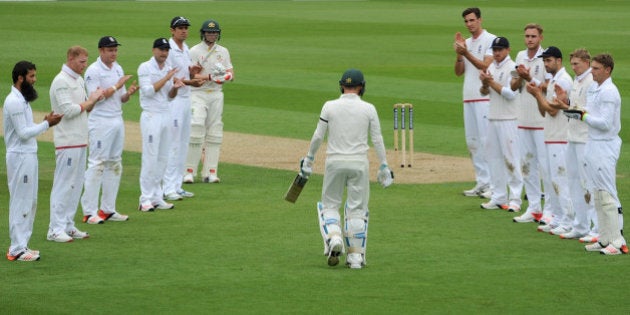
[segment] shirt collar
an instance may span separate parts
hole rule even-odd
[[[591,68],[589,67],[585,72],[575,78],[576,81],[580,81],[580,82],[585,78],[591,73]]]
[[[63,64],[62,67],[62,71],[66,73],[72,77],[72,78],[76,80],[77,79],[80,77],[80,74],[78,74],[73,70],[65,64]]]

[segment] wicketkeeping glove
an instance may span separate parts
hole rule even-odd
[[[586,114],[587,113],[583,110],[571,109],[566,109],[568,110],[563,110],[564,115],[571,119],[583,120],[583,119]]]
[[[312,173],[312,166],[315,158],[308,156],[305,157],[303,157],[300,161],[300,172],[303,177],[309,177]]]
[[[385,188],[389,187],[393,182],[394,176],[394,175],[393,171],[389,168],[387,164],[382,164],[379,169],[377,173],[377,180],[379,184]]]

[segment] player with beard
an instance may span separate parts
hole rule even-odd
[[[11,242],[6,258],[11,261],[35,261],[40,259],[40,251],[28,249],[28,243],[32,234],[34,220],[37,206],[38,184],[38,173],[37,144],[36,137],[58,123],[64,115],[51,113],[44,117],[44,121],[38,124],[34,123],[30,103],[39,97],[33,85],[36,81],[36,67],[33,63],[26,61],[20,61],[15,65],[12,73],[13,83],[10,94],[6,97],[3,108],[3,125],[5,138],[7,175],[10,201],[9,210],[9,231]]]

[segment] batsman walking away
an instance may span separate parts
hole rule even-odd
[[[377,175],[378,182],[385,188],[393,184],[393,173],[388,165],[378,115],[375,106],[360,99],[365,90],[365,80],[362,72],[355,69],[348,69],[342,76],[339,82],[342,95],[337,99],[326,102],[323,106],[317,127],[313,135],[307,155],[300,162],[301,175],[307,177],[311,174],[315,156],[326,134],[328,134],[328,142],[321,201],[317,203],[317,209],[320,231],[323,239],[324,253],[330,266],[339,264],[339,257],[347,251],[346,264],[353,269],[360,269],[366,265],[365,257],[368,232],[369,211],[368,206],[370,185],[369,187],[368,134],[371,138],[380,163]],[[344,190],[348,193],[344,207],[344,225],[342,229],[339,209],[342,205]]]

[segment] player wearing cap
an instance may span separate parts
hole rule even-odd
[[[85,75],[85,82],[88,93],[99,89],[103,90],[103,99],[98,102],[88,116],[89,144],[88,166],[85,174],[84,191],[81,200],[83,212],[83,222],[90,224],[98,224],[106,221],[127,221],[129,216],[116,212],[116,202],[122,171],[122,155],[124,144],[124,123],[122,115],[122,104],[127,102],[138,89],[135,80],[127,89],[125,84],[132,76],[126,75],[117,61],[119,43],[113,36],[104,36],[98,41],[99,58],[87,68]],[[99,195],[101,195],[100,208],[99,204]]]
[[[367,156],[369,135],[381,164],[376,178],[385,188],[393,183],[393,173],[388,166],[377,111],[373,105],[362,100],[361,97],[365,90],[365,81],[361,70],[349,69],[343,75],[339,82],[342,94],[339,99],[326,102],[323,106],[317,127],[313,135],[307,155],[300,162],[302,175],[310,176],[314,157],[324,138],[328,133],[328,142],[321,201],[317,204],[320,229],[324,243],[324,253],[328,258],[328,265],[333,266],[338,264],[340,255],[344,252],[343,234],[348,251],[346,263],[350,268],[359,269],[366,265],[365,255],[368,232],[369,172],[369,162]],[[339,210],[342,205],[344,189],[348,191],[344,211],[345,224],[342,232]]]
[[[515,63],[509,58],[510,48],[508,39],[504,37],[496,37],[493,41],[491,46],[493,53],[494,62],[490,64],[487,70],[480,72],[480,78],[482,85],[480,89],[481,95],[490,95],[490,104],[488,116],[489,126],[485,148],[487,160],[490,166],[491,183],[493,188],[492,198],[488,202],[480,204],[482,209],[501,209],[513,212],[520,211],[521,202],[522,182],[519,149],[517,142],[517,110],[515,102],[516,93],[510,89],[511,73],[515,67]]]
[[[36,67],[33,63],[26,61],[21,61],[15,64],[12,73],[13,85],[3,104],[3,118],[4,140],[6,148],[6,169],[9,192],[9,233],[11,241],[6,257],[11,261],[35,261],[40,259],[40,251],[27,248],[31,237],[37,208],[38,184],[38,173],[37,142],[36,137],[58,123],[62,118],[62,114],[51,113],[45,116],[44,121],[38,124],[34,123],[30,102],[37,100],[37,92],[33,86],[36,81]]]
[[[562,89],[568,97],[573,83],[571,78],[562,64],[562,53],[556,46],[549,46],[540,56],[543,60],[546,71],[552,76],[547,86],[546,95],[543,95],[542,89],[533,82],[528,83],[526,87],[528,92],[536,98],[540,113],[544,116],[544,131],[547,163],[545,167],[550,179],[553,189],[548,189],[550,209],[550,213],[543,212],[544,223],[538,227],[538,231],[547,232],[553,235],[558,235],[570,232],[574,215],[570,198],[566,161],[566,152],[568,140],[568,119],[549,103],[557,102],[557,89]]]
[[[62,67],[61,72],[53,79],[50,89],[50,99],[53,112],[63,114],[64,118],[54,130],[54,139],[56,159],[56,165],[50,199],[50,221],[47,239],[56,242],[70,242],[74,239],[82,239],[90,237],[88,233],[80,231],[75,227],[74,220],[82,192],[86,166],[86,158],[88,138],[87,112],[91,111],[95,104],[103,95],[103,91],[99,87],[88,95],[85,88],[85,83],[81,75],[88,65],[88,52],[84,47],[74,46],[68,49],[66,62]]]
[[[601,54],[592,58],[591,66],[594,83],[589,87],[585,109],[576,113],[565,113],[569,118],[583,120],[588,126],[588,140],[584,149],[585,165],[588,181],[588,190],[592,192],[599,225],[599,240],[592,244],[586,245],[584,249],[608,255],[628,254],[628,249],[623,234],[623,216],[616,185],[616,166],[619,158],[622,140],[619,136],[621,125],[620,111],[621,107],[621,98],[617,87],[612,81],[611,74],[614,68],[614,60],[610,54]]]
[[[192,67],[189,54],[189,49],[185,41],[188,36],[188,31],[190,24],[189,20],[184,17],[176,16],[171,20],[170,27],[170,31],[172,36],[169,40],[169,44],[171,48],[166,62],[170,67],[178,70],[174,77],[181,78],[185,86],[181,87],[178,92],[176,97],[171,101],[170,109],[171,113],[171,121],[170,125],[172,140],[170,143],[169,156],[166,170],[164,174],[163,181],[165,197],[168,200],[180,200],[185,197],[189,198],[195,195],[191,192],[185,191],[182,187],[182,183],[185,170],[185,162],[188,150],[190,135],[191,114],[190,91],[190,86],[200,86],[204,81],[197,79],[191,79],[191,68],[194,72],[199,70],[198,66]]]
[[[217,21],[211,19],[203,22],[200,31],[201,42],[190,49],[190,57],[193,64],[201,67],[201,72],[196,74],[195,78],[206,80],[200,87],[191,87],[191,102],[192,110],[189,148],[186,163],[186,173],[184,177],[184,183],[193,183],[196,176],[203,149],[204,155],[201,174],[203,182],[210,183],[218,183],[220,180],[218,176],[218,164],[221,146],[223,139],[223,127],[222,116],[224,103],[223,84],[233,80],[234,72],[228,49],[218,44],[221,37],[221,29]]]
[[[170,101],[177,95],[178,89],[184,85],[180,78],[174,77],[178,70],[170,67],[166,63],[170,48],[168,40],[164,38],[157,38],[153,44],[153,56],[147,61],[142,63],[138,69],[138,75],[140,91],[140,105],[142,109],[140,124],[142,136],[142,157],[140,177],[140,184],[141,192],[139,210],[145,212],[156,209],[170,209],[174,208],[173,204],[164,201],[163,196],[162,178],[166,167],[171,139],[170,127]]]
[[[517,97],[518,123],[518,142],[520,147],[523,181],[528,203],[526,211],[520,216],[514,217],[513,221],[517,223],[536,222],[540,221],[543,215],[541,179],[545,187],[552,187],[545,170],[546,160],[546,150],[544,142],[544,117],[540,114],[536,99],[526,91],[525,85],[531,82],[539,86],[546,81],[546,73],[542,59],[537,57],[543,52],[541,45],[543,38],[543,28],[538,24],[530,23],[525,26],[524,31],[525,50],[519,51],[515,59],[516,67],[511,84],[511,88],[518,93]],[[548,201],[549,193],[545,197],[545,210],[550,206]]]
[[[485,70],[492,61],[492,51],[490,47],[495,36],[482,28],[481,12],[479,8],[468,8],[461,13],[466,26],[472,36],[464,40],[460,32],[456,32],[454,47],[457,57],[455,63],[455,74],[459,76],[464,75],[463,94],[463,106],[465,134],[467,147],[471,156],[475,171],[476,183],[475,187],[462,193],[466,196],[481,196],[485,198],[490,198],[491,194],[489,166],[483,148],[485,144],[488,125],[487,117],[489,106],[489,98],[478,93],[481,86],[479,78],[479,70]]]

